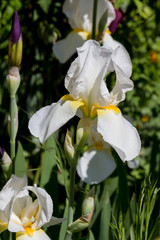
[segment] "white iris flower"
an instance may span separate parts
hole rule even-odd
[[[91,38],[92,29],[93,13],[93,8],[94,0],[65,0],[63,7],[63,11],[65,15],[66,15],[73,30],[68,34],[66,38],[57,42],[53,47],[53,51],[55,55],[61,63],[65,63],[76,51],[76,48],[82,46],[83,43],[87,40]],[[106,11],[107,11],[106,29],[115,18],[115,12],[114,8],[112,4],[109,0],[99,0],[98,3],[97,9],[96,24],[96,33],[98,33],[98,24],[101,18]],[[109,35],[108,34],[109,31],[106,31],[105,35]]]
[[[53,210],[53,204],[52,200],[50,196],[46,191],[41,188],[36,186],[32,187],[33,186],[27,186],[27,181],[26,177],[22,178],[19,178],[13,175],[10,180],[9,180],[0,193],[0,213],[4,212],[0,216],[0,226],[1,232],[7,229],[11,232],[16,232],[16,240],[50,240],[49,236],[40,228],[45,225],[47,226],[54,225],[60,223],[64,220],[63,218],[59,219],[52,216]],[[29,192],[35,193],[36,199],[34,200],[30,197]]]
[[[130,79],[132,70],[132,66],[129,55],[122,45],[115,47],[116,43],[113,39],[110,43],[110,45],[100,46],[98,42],[92,40],[88,40],[83,45],[83,46],[77,49],[78,57],[74,60],[69,69],[65,81],[65,86],[69,93],[70,94],[64,96],[56,103],[54,103],[41,109],[33,115],[29,122],[29,129],[34,136],[39,138],[42,143],[46,141],[47,138],[77,114],[79,117],[88,117],[97,121],[97,130],[102,136],[104,141],[111,145],[116,151],[122,160],[125,161],[131,160],[139,154],[141,142],[137,130],[132,125],[132,124],[123,117],[120,110],[117,106],[119,103],[125,99],[125,93],[133,89],[133,83]],[[106,74],[115,70],[116,78],[116,84],[110,93],[107,87],[105,81]]]

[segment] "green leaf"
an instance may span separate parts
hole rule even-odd
[[[43,156],[42,165],[41,176],[40,183],[40,187],[43,187],[49,182],[53,168],[56,166],[56,143],[54,137],[54,135],[51,135],[46,142],[45,146],[45,150]]]
[[[61,225],[59,237],[59,240],[65,239],[66,232],[67,228],[67,221],[64,221]],[[63,218],[67,218],[68,214],[68,207],[69,203],[67,198],[66,201],[66,205],[64,213]]]
[[[39,0],[38,2],[40,6],[45,13],[48,13],[49,8],[52,1],[53,0]]]
[[[99,236],[99,240],[105,239],[109,239],[109,226],[111,215],[111,206],[109,197],[109,193],[107,190],[106,193],[103,199],[102,206],[100,221],[100,227]]]
[[[89,230],[89,235],[88,240],[95,240],[94,236],[91,230]]]
[[[26,165],[24,155],[24,151],[22,146],[19,140],[18,143],[18,148],[15,160],[15,175],[19,177],[23,177],[26,173]]]
[[[106,196],[106,192],[108,192],[109,196],[108,194],[109,198],[117,188],[117,179],[118,181],[117,177],[113,178],[108,178],[104,183],[104,188],[100,199],[98,203],[98,199],[95,201],[97,202],[96,207],[96,211],[91,222],[90,227],[92,227],[100,212],[102,208],[103,204],[104,200],[105,202]]]
[[[131,225],[130,230],[130,238],[131,240],[135,240],[135,235],[134,230],[135,232],[133,225]]]
[[[119,188],[119,202],[122,212],[122,213],[126,213],[127,210],[129,205],[129,190],[127,182],[128,182],[127,179],[126,167],[125,165],[117,155],[118,159],[118,168],[119,182],[118,181]]]
[[[156,220],[156,222],[152,231],[149,237],[149,240],[156,240],[160,239],[160,216],[158,216]]]

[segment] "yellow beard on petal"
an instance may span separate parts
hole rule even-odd
[[[99,109],[97,109],[98,111],[99,116],[103,114],[103,113],[107,113],[109,111],[113,111],[117,114],[120,114],[121,112],[119,108],[113,105],[108,105],[110,106],[105,106]]]
[[[91,34],[89,32],[85,31],[84,30],[79,28],[75,28],[72,32],[82,33],[85,34],[85,35],[87,39],[87,40],[91,38]]]
[[[110,104],[111,105],[107,106],[101,107],[107,110],[112,110],[117,113],[120,113],[120,109],[119,108],[115,106]]]
[[[65,95],[60,98],[65,102],[66,101],[70,101],[70,103],[72,107],[77,109],[78,108],[83,105],[84,105],[83,101],[73,99],[69,94]]]
[[[26,227],[25,230],[26,234],[30,235],[28,236],[33,236],[33,234],[34,230],[32,228],[28,227]]]

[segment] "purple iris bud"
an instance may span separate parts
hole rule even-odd
[[[113,20],[109,26],[109,29],[112,34],[115,32],[118,27],[119,23],[121,23],[123,21],[124,15],[124,14],[121,9],[115,9],[115,12],[116,16],[115,20]]]
[[[10,40],[13,44],[18,42],[19,39],[21,35],[21,31],[19,19],[17,11],[15,11],[13,16],[12,25],[11,31],[10,34]]]
[[[0,148],[0,159],[2,159],[4,154],[4,150],[1,146]]]
[[[22,59],[22,49],[23,45],[22,40],[22,35],[21,31],[20,24],[17,11],[15,11],[13,17],[12,26],[9,39],[9,64],[10,66],[14,66],[19,67]]]

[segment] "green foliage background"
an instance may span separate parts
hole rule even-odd
[[[114,4],[116,8],[120,7],[125,13],[124,19],[112,37],[123,44],[129,53],[133,64],[133,70],[132,79],[135,85],[134,90],[128,93],[126,99],[120,107],[124,115],[129,115],[138,130],[142,141],[142,148],[140,154],[137,158],[140,164],[136,169],[131,169],[115,156],[118,166],[110,178],[96,186],[96,201],[95,212],[90,229],[76,235],[72,239],[129,239],[133,240],[146,239],[156,239],[160,234],[157,229],[160,223],[159,195],[156,194],[155,202],[151,201],[155,197],[153,189],[155,180],[159,187],[160,163],[160,69],[160,1],[142,0],[117,0]],[[71,29],[65,16],[62,12],[63,1],[43,0],[2,0],[0,4],[0,127],[0,144],[9,153],[9,139],[7,131],[9,106],[9,96],[6,84],[6,76],[8,69],[8,39],[14,10],[18,11],[23,37],[23,58],[20,71],[21,75],[21,84],[17,94],[17,102],[19,109],[19,124],[17,149],[16,174],[22,177],[26,170],[31,184],[36,183],[47,190],[52,197],[54,204],[54,216],[62,217],[65,207],[66,192],[68,192],[69,169],[63,150],[63,140],[68,126],[73,134],[78,120],[74,119],[60,129],[58,133],[50,138],[44,146],[40,146],[39,141],[31,136],[27,127],[29,119],[36,110],[57,100],[66,93],[63,82],[67,71],[76,54],[64,65],[60,64],[53,54],[52,47],[56,40],[65,37]],[[76,206],[81,206],[84,194],[90,188],[81,182],[77,176],[77,182],[75,194]],[[51,238],[62,240],[65,227],[64,222],[59,236],[60,225],[46,230]],[[146,215],[149,216],[147,203],[154,206],[148,226],[146,222]],[[108,87],[113,87],[115,75],[110,74],[107,81]],[[81,215],[81,208],[78,207],[75,214],[75,219]],[[4,185],[5,179],[0,177],[0,186]],[[141,206],[141,198],[144,202]]]

